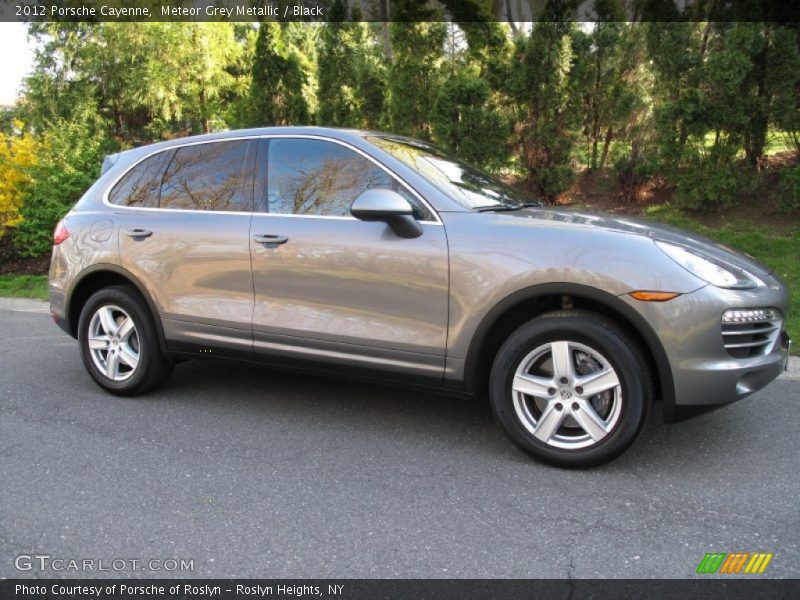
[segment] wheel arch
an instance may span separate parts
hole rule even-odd
[[[657,397],[662,400],[664,419],[668,423],[675,421],[675,393],[673,380],[666,351],[652,328],[642,316],[616,296],[590,286],[568,283],[549,283],[534,286],[520,290],[504,298],[488,312],[478,326],[470,344],[466,358],[464,387],[469,393],[484,394],[488,391],[488,381],[492,363],[503,341],[517,328],[531,319],[551,311],[572,308],[587,310],[610,318],[636,342],[646,359]]]
[[[67,297],[65,314],[69,334],[76,338],[78,333],[78,323],[81,311],[86,302],[92,294],[102,288],[114,285],[131,285],[136,289],[147,305],[153,318],[157,330],[162,353],[167,351],[164,333],[158,310],[152,298],[140,280],[120,266],[111,264],[98,264],[86,269],[72,287]]]

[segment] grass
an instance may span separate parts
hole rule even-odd
[[[763,153],[767,156],[795,149],[793,147],[789,134],[783,131],[769,130],[766,137],[766,144]],[[707,151],[713,147],[715,139],[715,132],[708,132],[703,139],[703,145]],[[744,149],[740,149],[736,155],[740,158],[745,156]]]
[[[764,152],[768,156],[795,149],[787,132],[775,130],[768,130]],[[628,140],[612,140],[606,166],[612,168],[617,158],[630,156],[631,146]],[[573,158],[579,165],[589,168],[592,147],[583,139],[580,143],[576,144],[573,150]],[[716,133],[709,131],[702,140],[702,145],[708,151],[713,147]],[[744,150],[740,149],[737,156],[741,158],[745,155]],[[602,149],[602,142],[598,151],[598,154]]]
[[[786,329],[793,340],[800,340],[800,226],[785,235],[765,225],[756,225],[746,222],[735,222],[712,228],[668,205],[647,208],[647,217],[656,220],[700,234],[750,255],[774,270],[788,285],[791,295],[790,309],[786,319]],[[800,353],[800,343],[795,347],[794,354]]]
[[[0,275],[0,297],[16,297],[46,299],[48,298],[47,289],[47,275]]]
[[[770,155],[795,149],[790,139],[789,134],[779,131],[769,131],[767,137],[767,141],[765,149],[765,154]]]

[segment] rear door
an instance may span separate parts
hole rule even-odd
[[[260,142],[256,180],[256,200],[250,239],[255,297],[253,321],[254,352],[272,357],[313,359],[359,369],[377,369],[396,374],[413,374],[435,383],[441,382],[446,348],[448,292],[448,251],[444,228],[433,211],[417,196],[381,166],[353,148],[331,140],[305,137],[276,137]],[[384,222],[364,222],[350,216],[350,205],[361,192],[373,188],[392,188],[406,197],[413,204],[424,233],[416,239],[399,238]]]
[[[253,308],[253,292],[250,262],[249,232],[253,203],[252,183],[257,141],[242,139],[189,144],[167,152],[145,203],[152,205],[120,210],[122,223],[118,234],[122,265],[143,282],[159,307],[169,349],[232,357],[250,357],[252,348],[251,323]],[[113,191],[108,200],[114,201]]]

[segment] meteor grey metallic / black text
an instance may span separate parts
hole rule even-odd
[[[544,207],[524,198],[500,182],[420,141],[373,132],[290,127],[227,132],[160,143],[108,156],[99,179],[55,229],[49,288],[53,320],[79,341],[85,367],[99,385],[115,394],[134,395],[153,389],[167,378],[176,359],[211,356],[436,387],[462,394],[488,395],[496,417],[516,445],[539,459],[561,466],[587,466],[607,461],[627,449],[641,429],[653,399],[663,402],[665,419],[673,421],[741,399],[768,384],[786,365],[790,343],[784,328],[788,291],[775,274],[750,258],[697,236],[639,220]]]

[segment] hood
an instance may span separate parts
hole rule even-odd
[[[771,274],[771,270],[751,257],[702,236],[667,225],[633,217],[623,217],[606,213],[567,209],[552,209],[536,207],[501,213],[509,217],[529,219],[539,221],[543,224],[549,223],[598,229],[642,236],[683,246],[696,252],[703,254],[760,277],[765,277]]]

